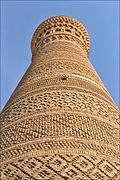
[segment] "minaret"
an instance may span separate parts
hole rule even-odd
[[[91,64],[89,60],[90,40],[88,33],[84,26],[77,20],[73,18],[65,16],[58,16],[46,20],[38,27],[33,36],[31,44],[32,54],[32,60],[31,64],[1,113],[2,124],[1,147],[1,180],[39,180],[43,179],[48,180],[65,180],[69,179],[74,180],[119,180],[119,132],[119,111],[109,94],[104,85]]]

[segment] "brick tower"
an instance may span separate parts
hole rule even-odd
[[[118,154],[119,150],[118,146],[119,138],[118,119],[119,111],[99,77],[90,62],[88,56],[90,48],[90,39],[87,30],[80,22],[73,18],[65,16],[57,16],[49,19],[45,21],[38,27],[33,36],[31,45],[32,53],[32,62],[22,79],[15,90],[1,113],[2,120],[1,153],[1,174],[2,180],[27,180],[31,179],[36,180],[46,179],[55,180],[69,179],[76,180],[119,180],[119,158]]]

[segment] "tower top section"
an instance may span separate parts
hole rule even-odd
[[[90,48],[90,39],[87,31],[85,27],[77,20],[71,17],[65,16],[55,16],[57,17],[53,17],[46,20],[41,24],[39,26],[36,30],[32,38],[31,45],[32,54],[34,55],[36,54],[36,50],[40,47],[42,47],[46,44],[56,40],[63,40],[72,41],[77,44],[79,45],[80,44],[86,52],[88,55]]]

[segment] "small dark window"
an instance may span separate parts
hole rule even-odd
[[[19,161],[18,159],[18,162],[22,162],[23,160],[24,159],[20,159]]]
[[[62,77],[61,80],[67,80],[67,77]]]

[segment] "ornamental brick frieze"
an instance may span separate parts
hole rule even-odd
[[[33,61],[32,61],[35,65],[35,63],[39,63],[50,62],[51,60],[60,59],[61,59],[62,62],[64,59],[68,59],[70,61],[74,62],[83,63],[90,67],[92,67],[92,65],[90,64],[88,56],[81,47],[82,46],[79,46],[66,40],[67,41],[62,41],[63,40],[59,41],[54,41],[51,43],[46,44],[44,47],[42,47],[38,48],[36,53],[33,57]]]
[[[3,175],[4,178],[9,177],[13,179],[18,178],[20,179],[22,176],[22,179],[32,179],[36,180],[41,179],[55,179],[64,180],[69,178],[70,179],[74,179],[76,180],[82,178],[83,180],[100,179],[118,179],[119,167],[119,163],[113,160],[114,161],[107,160],[103,157],[99,157],[94,155],[90,155],[90,154],[86,155],[79,153],[67,152],[69,153],[58,153],[50,154],[49,156],[45,155],[22,158],[19,159],[13,162],[12,162],[2,166],[5,172]],[[14,171],[14,173],[11,172]]]
[[[118,145],[119,135],[119,130],[114,126],[109,124],[102,121],[98,121],[98,118],[94,118],[89,116],[79,116],[79,114],[78,114],[63,113],[59,115],[55,114],[47,115],[43,115],[31,118],[25,119],[8,126],[3,129],[1,133],[1,149],[5,149],[14,145],[24,142],[32,141],[43,137],[78,137],[90,139],[96,139],[97,141],[101,141],[111,145],[116,146]],[[13,136],[15,132],[16,136]]]
[[[52,20],[53,19],[49,19],[47,23],[48,24],[46,27],[46,22],[42,22],[44,23],[40,25],[37,29],[33,36],[31,44],[32,53],[35,54],[35,50],[37,42],[37,41],[39,42],[40,41],[50,34],[55,34],[56,32],[60,34],[61,34],[61,32],[65,33],[65,35],[69,34],[69,36],[72,35],[73,37],[73,39],[72,38],[71,41],[75,41],[73,40],[75,38],[79,38],[83,43],[84,41],[84,46],[87,50],[89,53],[90,45],[90,39],[88,33],[83,25],[78,21],[74,20],[74,22],[73,23],[73,18],[71,18],[72,20],[71,22],[70,18],[66,17],[67,21],[62,19],[61,18],[61,21],[59,17],[58,18],[60,21],[59,22],[55,20],[53,23]],[[65,40],[67,40],[66,38]]]
[[[51,92],[38,94],[31,96],[28,97],[28,98],[21,101],[12,106],[7,110],[3,113],[3,118],[5,123],[9,123],[27,115],[41,112],[50,111],[56,111],[60,110],[69,111],[85,112],[99,116],[105,118],[110,120],[108,121],[113,121],[115,124],[118,119],[118,112],[107,104],[100,100],[88,95],[82,94],[84,93],[66,92],[61,92],[57,91],[59,92]],[[11,122],[10,120],[11,118]]]
[[[119,145],[119,110],[89,60],[90,40],[87,30],[80,22],[73,18],[65,16],[57,16],[44,21],[37,29],[34,34],[31,43],[32,57],[32,61],[26,72],[8,101],[1,113],[1,172],[1,180],[87,180],[120,180]]]
[[[67,138],[61,137],[63,138],[57,138],[51,137],[53,138],[48,137],[47,140],[45,138],[41,138],[41,140],[36,140],[25,143],[21,143],[17,145],[7,148],[3,151],[1,151],[1,163],[4,164],[12,161],[16,156],[17,160],[19,158],[24,158],[28,156],[38,155],[45,154],[50,154],[58,152],[71,152],[78,153],[76,152],[83,153],[86,149],[86,154],[95,155],[99,154],[99,156],[104,156],[106,160],[107,159],[117,161],[119,160],[119,147],[115,147],[110,145],[107,145],[104,143],[99,144],[99,142],[94,140],[82,138],[79,138],[79,141],[77,137],[71,138],[72,137]]]
[[[41,92],[55,90],[55,91],[58,89],[64,90],[64,89],[72,91],[78,91],[87,93],[91,92],[92,95],[94,95],[99,98],[103,99],[103,101],[106,101],[110,103],[110,104],[114,106],[113,103],[114,103],[113,101],[106,90],[102,89],[102,87],[98,87],[97,85],[93,84],[92,84],[88,81],[82,79],[70,77],[68,78],[65,74],[65,73],[60,76],[60,77],[48,79],[46,77],[46,80],[42,79],[34,82],[34,84],[32,81],[32,84],[28,84],[26,87],[22,85],[24,83],[20,82],[19,84],[19,88],[16,88],[16,89],[12,95],[10,99],[6,105],[6,106],[3,110],[4,113],[5,109],[12,105],[10,104],[16,102],[25,96],[25,97],[29,96],[30,92],[33,94],[33,91],[35,94],[36,90],[41,93]],[[44,88],[44,87],[48,87],[49,88]],[[66,78],[64,81],[64,77]],[[66,88],[66,84],[68,85]]]
[[[100,85],[104,87],[103,84],[100,79],[91,68],[87,67],[83,64],[81,64],[70,62],[67,59],[66,62],[62,61],[59,60],[54,62],[48,63],[37,65],[34,67],[33,65],[33,68],[29,69],[25,75],[23,80],[24,81],[20,83],[24,86],[25,84],[23,83],[29,83],[34,80],[34,81],[38,79],[51,77],[52,78],[58,75],[59,77],[61,73],[68,72],[71,76],[71,71],[73,75],[74,74],[77,73],[77,75],[81,75],[86,77],[90,79],[95,81],[97,83],[99,82]],[[54,70],[54,75],[53,73]]]
[[[85,48],[85,44],[80,40],[79,39],[79,38],[66,34],[56,34],[49,36],[40,41],[37,42],[36,47],[36,54],[39,47],[40,49],[45,45],[52,42],[56,41],[60,41],[58,40],[63,41],[63,40],[72,41],[74,43],[78,44],[76,45],[80,45],[80,46],[86,53],[87,55],[87,49]]]

